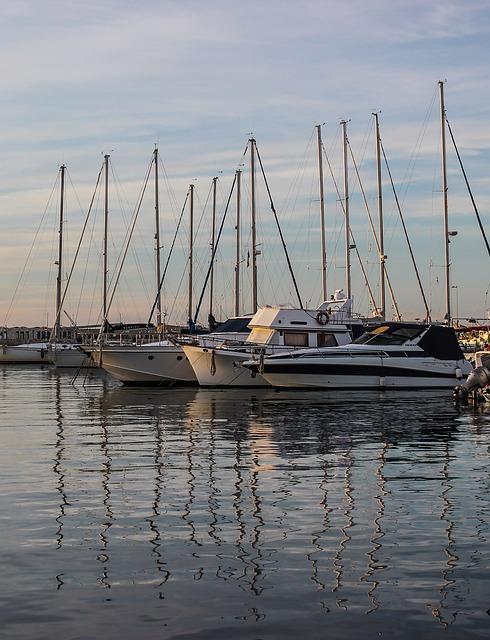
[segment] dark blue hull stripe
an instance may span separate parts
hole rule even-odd
[[[305,375],[334,376],[366,376],[389,377],[428,378],[456,378],[455,372],[437,372],[428,370],[424,371],[416,369],[408,369],[400,367],[395,367],[375,365],[349,365],[320,363],[302,364],[297,363],[283,364],[264,363],[264,373],[277,373]]]

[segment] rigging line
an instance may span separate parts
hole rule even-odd
[[[59,307],[56,311],[56,317],[51,331],[49,343],[53,342],[55,337],[55,328],[59,321],[61,314],[61,312],[67,293],[71,279],[79,254],[86,229],[92,210],[93,205],[97,191],[104,166],[103,163],[98,174],[95,187],[85,219],[81,234],[68,276]]]
[[[380,259],[382,259],[380,245],[378,237],[376,233],[370,210],[360,176],[357,164],[349,140],[348,145],[351,157],[356,174],[360,190],[365,204],[366,210],[370,225],[375,241]],[[393,306],[395,310],[398,322],[401,318],[401,317],[388,274],[385,266],[385,276],[388,285]]]
[[[194,232],[193,242],[193,246],[195,246],[195,240],[198,236],[203,222],[205,212],[206,212],[213,188],[213,182],[211,182],[204,204],[202,207],[201,215],[197,224],[197,226]],[[201,260],[196,259],[197,266],[200,272],[202,270],[202,264],[205,260],[205,258]],[[196,189],[195,191],[195,197],[198,201],[198,205],[201,205],[202,202],[198,196]]]
[[[130,242],[142,203],[144,195],[151,171],[152,166],[152,162],[150,162],[144,182],[143,186],[140,192],[139,200],[135,209],[130,226],[127,231],[123,250],[116,262],[117,273],[111,280],[109,284],[112,289],[108,302],[105,315],[102,319],[97,341],[100,342],[102,334],[103,334],[107,323],[107,319],[113,300],[127,253],[130,245]]]
[[[59,180],[59,170],[58,172],[50,194],[40,221],[35,233],[34,238],[29,249],[27,257],[17,283],[4,319],[3,327],[7,329],[7,322],[12,308],[18,292],[29,264],[29,261],[41,229],[41,227],[44,221],[54,193],[57,188]]]
[[[285,254],[287,262],[291,277],[293,282],[301,310],[304,308],[303,305],[294,273],[292,267],[289,255],[278,218],[274,205],[272,197],[264,169],[260,154],[256,145],[255,148],[261,169],[262,174],[270,202],[270,206],[274,216],[279,233],[281,241]]]
[[[130,206],[129,201],[124,189],[122,181],[119,178],[115,171],[113,163],[109,160],[113,182],[115,186],[116,193],[119,204],[119,208],[125,225],[129,225],[125,212]],[[131,253],[137,272],[139,276],[142,288],[148,301],[150,296],[143,273],[141,261],[135,248],[132,244],[131,247]],[[147,258],[151,258],[151,254],[147,247],[140,229],[136,230],[137,238],[141,243],[144,248],[144,252]],[[116,248],[115,238],[110,229],[109,231],[113,250]],[[153,153],[150,162],[150,166],[153,166],[154,156]]]
[[[236,173],[235,173],[225,209],[213,249],[205,279],[195,313],[193,321],[194,325],[196,324],[200,309],[204,296],[207,285],[214,262],[217,250],[228,211],[232,196],[236,183]]]
[[[486,246],[487,251],[490,257],[490,247],[479,213],[476,203],[474,199],[473,195],[459,152],[458,148],[456,144],[452,129],[446,116],[445,118],[448,128],[457,156],[460,166],[471,200],[479,226],[481,232]]]
[[[397,193],[394,184],[390,168],[387,159],[381,137],[380,140],[380,144],[383,156],[388,173],[398,212],[401,220],[404,233],[409,251],[422,297],[426,312],[426,320],[430,322],[430,312],[416,262],[412,247],[401,209]]]
[[[167,316],[168,318],[172,318],[177,301],[179,298],[182,287],[183,281],[185,277],[186,273],[186,269],[184,269],[181,276],[171,307],[169,311]],[[183,322],[184,326],[187,323]],[[180,312],[181,317],[182,316],[182,312]],[[168,327],[168,322],[167,325]]]
[[[438,93],[438,89],[436,84],[433,92],[431,100],[428,107],[423,121],[418,132],[417,139],[411,153],[408,164],[405,170],[405,174],[401,183],[403,187],[403,191],[401,199],[403,204],[406,200],[411,183],[416,164],[417,164],[422,146],[431,118],[434,106]]]
[[[350,224],[349,225],[349,232],[356,255],[358,259],[359,263],[371,301],[372,306],[375,311],[377,311],[377,305],[363,264]],[[335,188],[337,195],[339,201],[345,218],[345,205],[342,197],[341,197],[337,182],[334,175],[330,161],[323,144],[322,147]]]
[[[110,162],[113,177],[116,183],[116,188],[122,215],[124,221],[127,225],[126,233],[122,244],[123,248],[117,257],[113,271],[109,283],[109,291],[113,286],[114,281],[115,283],[111,294],[113,298],[117,284],[116,280],[118,280],[128,251],[130,247],[130,242],[133,236],[136,223],[142,204],[153,165],[153,154],[148,166],[147,173],[139,192],[136,206],[128,222],[126,222],[126,217],[122,206],[121,193],[117,188],[119,185],[122,192],[122,185],[115,175],[112,162]],[[114,238],[111,234],[112,246],[115,248]],[[104,321],[108,319],[106,317]]]
[[[186,207],[190,192],[189,189],[186,195],[179,219],[177,225],[172,242],[167,258],[163,273],[160,281],[155,299],[148,318],[147,325],[148,327],[150,325],[152,316],[155,310],[157,304],[158,298],[161,292],[169,264],[170,259],[172,255],[177,236],[183,217]]]
[[[94,245],[94,238],[101,193],[100,187],[97,193],[97,201],[95,205],[95,213],[91,227],[90,232],[87,255],[86,255],[84,268],[80,290],[80,297],[76,313],[76,317],[78,317],[83,296],[84,296],[85,285],[90,259]],[[92,313],[95,302],[95,292],[99,290],[100,286],[98,279],[99,270],[97,267],[95,277],[95,282],[93,283],[92,294],[90,301],[89,311],[86,322],[90,324],[92,317]],[[95,248],[96,258],[100,266],[100,258]]]
[[[68,169],[67,168],[66,174],[78,204],[81,213],[83,214],[84,209],[82,205],[74,184]],[[80,292],[78,300],[77,307],[75,314],[75,321],[78,325],[78,312],[80,307],[81,301],[81,297],[82,293]]]

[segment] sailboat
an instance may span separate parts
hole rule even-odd
[[[56,291],[56,319],[55,326],[48,341],[35,343],[29,343],[17,345],[2,345],[0,352],[0,363],[37,364],[52,363],[59,359],[62,353],[79,367],[87,358],[86,354],[80,351],[76,344],[62,341],[62,330],[60,318],[61,306],[62,278],[63,238],[64,211],[65,177],[66,165],[60,165],[60,196],[58,254],[57,264],[58,268]]]
[[[118,345],[100,344],[85,350],[91,354],[93,360],[113,377],[126,384],[158,384],[162,385],[179,384],[196,384],[197,380],[193,370],[183,352],[182,347],[171,340],[163,337],[161,340],[143,345]],[[161,299],[160,293],[161,289],[160,233],[159,222],[158,151],[157,147],[153,154],[155,193],[155,237],[157,293],[156,302],[157,326],[161,329],[162,318]],[[190,242],[189,249],[189,319],[192,315],[193,237],[194,203],[194,185],[191,184],[188,191],[189,203]],[[107,305],[104,305],[104,323],[107,317]]]

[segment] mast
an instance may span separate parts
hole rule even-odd
[[[255,189],[255,162],[256,142],[254,138],[249,139],[251,146],[250,162],[251,184],[251,224],[252,246],[252,309],[254,314],[257,310],[258,306],[257,301],[257,265],[256,260],[257,256],[256,241],[256,212]]]
[[[448,210],[447,187],[446,152],[445,121],[444,88],[444,82],[439,80],[440,100],[441,141],[441,165],[442,181],[443,203],[444,227],[444,259],[445,275],[446,297],[446,322],[449,327],[451,324],[451,305],[450,294],[451,290],[450,283],[450,270],[449,245],[450,239],[448,223]]]
[[[193,241],[194,209],[194,183],[189,186],[190,192],[190,207],[189,230],[189,256],[188,293],[188,316],[189,328],[192,329],[192,314],[193,310],[192,306],[193,302],[192,290],[193,284]]]
[[[236,199],[236,250],[235,273],[234,309],[235,316],[240,315],[240,228],[241,220],[240,222],[241,206],[241,170],[237,170],[236,173],[237,201]]]
[[[379,251],[380,273],[380,298],[379,313],[382,320],[385,320],[386,312],[386,294],[385,285],[386,281],[385,264],[386,257],[384,251],[384,233],[383,210],[382,185],[381,162],[381,144],[379,122],[378,113],[372,113],[375,119],[376,137],[376,155],[377,177],[378,222],[379,224]]]
[[[212,181],[213,183],[212,215],[212,221],[211,246],[211,256],[210,285],[209,313],[209,318],[212,323],[213,309],[214,285],[214,253],[216,230],[216,194],[217,182],[218,178],[214,177]]]
[[[340,124],[341,124],[343,132],[343,155],[344,177],[344,202],[345,224],[345,257],[346,279],[346,294],[349,299],[352,297],[351,284],[351,264],[350,251],[351,247],[350,234],[349,205],[348,169],[347,148],[348,141],[346,127],[348,121],[342,120]]]
[[[60,208],[59,231],[58,258],[57,263],[58,267],[56,295],[56,311],[55,334],[55,340],[61,340],[61,300],[62,278],[63,237],[64,207],[65,174],[66,166],[61,164],[60,171]]]
[[[158,148],[155,146],[154,153],[154,158],[155,172],[154,176],[155,180],[155,247],[156,273],[156,284],[157,288],[156,309],[156,316],[157,326],[160,326],[162,317],[161,310],[161,294],[160,281],[161,277],[160,240],[159,201],[158,167]]]
[[[323,301],[327,301],[327,279],[326,248],[325,225],[325,215],[324,192],[323,165],[322,147],[321,124],[316,125],[317,131],[318,153],[319,182],[320,200],[320,218],[321,240],[321,261],[322,293]]]
[[[104,206],[104,228],[103,251],[103,321],[105,326],[107,322],[107,290],[108,268],[108,190],[109,156],[107,153],[104,157],[105,161],[104,163],[105,169],[105,183]]]

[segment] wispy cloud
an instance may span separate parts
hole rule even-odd
[[[384,144],[422,262],[440,261],[441,246],[427,238],[427,229],[437,225],[437,191],[440,187],[437,80],[446,78],[447,111],[484,216],[490,199],[486,168],[490,153],[490,81],[488,77],[490,14],[487,1],[358,0],[345,3],[332,0],[272,0],[235,5],[223,0],[116,1],[68,3],[59,0],[21,1],[0,5],[0,72],[2,77],[0,222],[2,231],[0,302],[5,305],[47,201],[59,163],[67,162],[82,206],[72,202],[72,214],[81,221],[91,195],[102,152],[111,152],[130,215],[154,144],[158,141],[175,194],[162,211],[167,237],[190,181],[196,180],[201,194],[207,191],[209,179],[220,170],[225,193],[251,131],[257,137],[276,204],[281,213],[299,271],[306,260],[312,268],[298,277],[310,291],[316,276],[316,159],[311,140],[313,124],[325,121],[324,140],[337,176],[341,175],[341,150],[338,121],[347,117],[351,147],[359,157],[364,184],[374,211],[375,185],[371,111],[380,109]],[[473,273],[465,294],[461,290],[460,307],[473,315],[483,314],[489,269],[482,269],[482,253],[475,249],[478,237],[466,221],[472,216],[454,158],[449,153],[450,209],[454,220],[465,229],[454,244],[456,277],[461,284],[465,273]],[[351,167],[353,226],[364,230],[365,217]],[[326,175],[328,207],[337,225],[343,223],[338,198]],[[332,281],[343,282],[341,245],[332,266]],[[36,322],[37,305],[21,308],[17,320]],[[404,283],[405,261],[393,262],[393,279]],[[400,233],[393,231],[391,255],[403,255]],[[116,197],[111,202],[114,225],[124,226]],[[416,294],[404,285],[407,309],[417,308]],[[364,301],[363,280],[356,273],[356,297]],[[142,224],[141,235],[151,237],[150,214]],[[177,290],[181,275],[176,266],[169,287]],[[263,222],[263,233],[275,242],[271,222]],[[263,281],[264,303],[275,288]],[[267,199],[261,191],[261,211],[267,212]],[[389,211],[389,181],[383,177]],[[137,276],[128,268],[128,287]],[[34,286],[29,300],[41,299]],[[312,233],[304,231],[305,223],[314,225]]]

